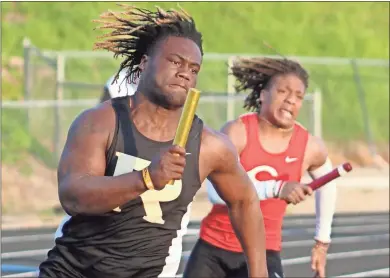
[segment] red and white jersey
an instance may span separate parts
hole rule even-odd
[[[274,180],[297,181],[301,180],[303,160],[309,133],[299,124],[294,124],[294,130],[289,143],[285,151],[276,154],[267,152],[262,146],[259,140],[259,128],[258,115],[255,113],[248,113],[240,117],[246,128],[247,143],[240,155],[240,161],[246,171],[252,180],[256,179],[260,181],[267,180]],[[228,208],[224,205],[215,204],[201,223],[200,236],[203,240],[213,245],[223,249],[235,252],[243,252],[242,247],[233,230],[228,213]],[[287,205],[285,201],[274,198],[269,200],[260,201],[260,205],[264,219],[266,235],[266,249],[270,250],[281,251],[281,242],[282,224],[285,211]]]

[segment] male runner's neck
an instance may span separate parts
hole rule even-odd
[[[181,109],[173,110],[166,109],[163,107],[150,101],[150,100],[141,93],[137,92],[137,93],[130,97],[129,104],[131,108],[131,115],[134,123],[138,130],[146,136],[152,139],[159,139],[163,141],[173,139],[179,122],[181,113]]]

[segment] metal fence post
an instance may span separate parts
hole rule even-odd
[[[322,95],[319,89],[316,89],[313,94],[312,116],[313,120],[313,131],[314,135],[320,138],[322,138]]]
[[[228,60],[228,66],[227,73],[228,71],[227,84],[227,98],[228,96],[227,105],[227,121],[232,121],[235,117],[235,111],[234,107],[235,103],[233,97],[235,93],[235,88],[234,83],[235,85],[235,79],[233,75],[232,74],[231,68],[233,65],[233,58],[235,57],[229,57]]]
[[[357,63],[355,59],[350,59],[353,71],[354,78],[360,105],[361,107],[365,132],[368,143],[372,156],[376,156],[377,154],[376,148],[371,128],[369,121],[369,117],[365,98],[365,94],[363,86],[361,80]]]
[[[55,98],[57,102],[63,100],[63,89],[64,91],[63,85],[65,77],[65,58],[63,54],[58,54],[57,58],[56,69],[56,91]],[[59,105],[55,105],[54,110],[55,117],[54,130],[55,134],[54,135],[54,149],[57,163],[60,157],[61,151],[61,137],[62,133],[61,116],[61,111]]]
[[[24,100],[28,101],[31,100],[31,88],[32,84],[31,71],[31,56],[30,58],[31,52],[31,43],[29,39],[24,37],[23,42],[24,62]],[[30,110],[28,107],[26,110],[26,127],[29,132],[30,129]]]

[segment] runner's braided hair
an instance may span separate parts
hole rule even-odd
[[[117,4],[125,8],[123,12],[117,12],[109,11],[100,15],[100,19],[93,22],[104,24],[94,29],[114,29],[109,33],[96,38],[106,40],[94,43],[94,49],[105,49],[114,53],[114,58],[120,55],[125,57],[124,61],[121,63],[120,68],[114,78],[113,83],[118,79],[120,71],[125,68],[128,68],[126,78],[128,82],[134,83],[141,73],[139,66],[143,55],[150,55],[157,41],[168,36],[175,36],[187,38],[193,40],[199,47],[203,56],[202,38],[202,34],[197,31],[194,20],[187,12],[180,8],[180,11],[172,10],[164,10],[158,7],[155,12],[123,4]]]
[[[277,59],[275,58],[268,58],[264,57],[260,58],[256,57],[257,58],[239,58],[234,61],[231,69],[233,74],[238,82],[236,89],[238,93],[248,89],[252,91],[246,98],[244,104],[244,108],[250,111],[260,112],[261,107],[261,103],[259,99],[261,91],[270,85],[270,81],[276,76],[287,74],[295,74],[304,84],[307,90],[309,76],[305,69],[297,62],[284,58]]]

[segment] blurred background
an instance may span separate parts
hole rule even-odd
[[[344,179],[340,179],[340,189],[365,199],[365,207],[357,210],[388,210],[389,112],[389,2],[377,2],[341,3],[337,2],[291,2],[287,3],[275,2],[208,2],[195,3],[183,2],[179,5],[194,16],[199,30],[203,32],[205,56],[198,87],[203,93],[197,113],[212,127],[218,129],[228,120],[232,119],[244,112],[242,107],[245,94],[236,95],[234,91],[234,79],[228,75],[228,66],[234,56],[277,56],[277,52],[300,61],[310,73],[310,87],[299,120],[313,133],[325,139],[334,164],[350,161],[356,170]],[[112,54],[104,51],[92,51],[94,40],[103,33],[93,30],[97,25],[91,21],[108,9],[120,10],[113,2],[1,2],[2,32],[2,124],[1,128],[2,196],[3,225],[21,222],[20,217],[26,222],[40,221],[45,222],[56,219],[56,214],[62,215],[62,210],[52,209],[58,207],[56,168],[71,122],[81,111],[98,103],[103,91],[104,83],[118,70],[121,58],[114,59]],[[175,2],[136,2],[136,6],[148,8],[158,5],[164,8],[178,8]],[[339,210],[354,210],[358,201],[340,197]],[[310,200],[304,205],[291,209],[288,213],[301,212],[312,213],[315,208]],[[203,190],[196,199],[200,206],[194,209],[194,217],[202,217],[208,210],[202,209]],[[276,51],[265,46],[263,40],[271,45]]]
[[[205,54],[198,84],[202,94],[197,112],[209,126],[219,130],[226,121],[236,118],[243,112],[244,93],[237,95],[234,90],[235,80],[229,74],[228,68],[234,56],[278,56],[277,52],[301,62],[310,74],[310,85],[299,120],[309,131],[325,140],[334,166],[349,161],[355,168],[350,174],[337,180],[338,190],[337,207],[332,236],[334,240],[328,256],[328,273],[333,277],[389,277],[389,39],[389,2],[199,2],[181,2],[180,6],[187,10],[195,19],[199,30],[203,33]],[[2,73],[1,87],[2,239],[1,272],[9,277],[31,277],[52,246],[54,232],[63,215],[58,199],[56,167],[71,123],[80,112],[97,104],[102,96],[104,84],[119,68],[121,58],[114,59],[112,54],[104,51],[92,51],[93,43],[102,32],[94,30],[97,25],[91,21],[107,10],[121,10],[112,2],[1,2]],[[313,277],[309,264],[315,226],[315,212],[314,197],[296,206],[288,206],[286,220],[283,230],[283,266],[288,277]],[[193,204],[188,234],[184,237],[183,260],[179,270],[180,274],[199,231],[199,221],[209,212],[210,204],[202,187]],[[176,2],[133,2],[138,7],[149,8],[158,5],[165,9],[178,7]],[[273,50],[264,45],[263,41],[272,46]]]

